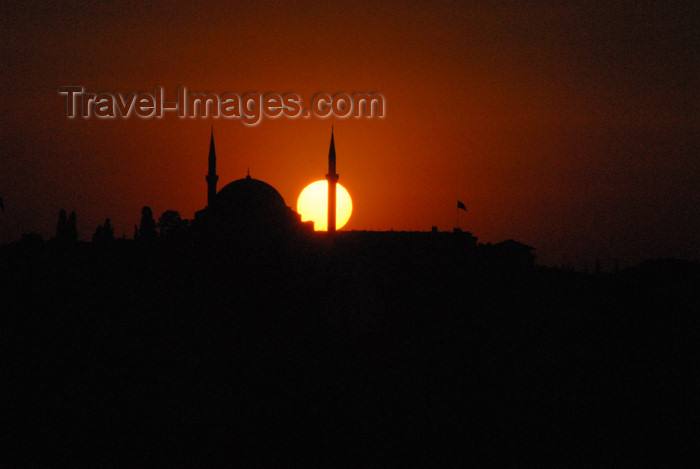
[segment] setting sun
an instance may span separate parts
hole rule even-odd
[[[315,231],[327,231],[327,216],[328,182],[325,180],[318,180],[305,187],[298,198],[297,207],[297,211],[301,216],[303,221],[313,220],[315,223]],[[336,194],[336,208],[337,212],[336,227],[338,229],[345,225],[350,218],[352,211],[352,202],[349,192],[341,185],[337,183]]]

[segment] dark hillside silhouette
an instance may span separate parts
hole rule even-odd
[[[326,465],[340,462],[443,465],[459,460],[488,465],[496,460],[528,465],[577,461],[584,465],[622,463],[640,446],[650,455],[679,443],[682,425],[692,423],[686,409],[693,392],[700,265],[681,261],[650,261],[614,274],[587,275],[565,270],[504,263],[498,246],[480,246],[457,233],[402,233],[338,232],[334,241],[321,236],[205,243],[186,230],[182,236],[163,236],[150,243],[118,239],[108,243],[78,243],[72,248],[28,239],[0,247],[3,343],[6,363],[4,411],[4,467],[96,465],[100,466],[167,465],[203,467],[219,462],[288,465],[308,458]],[[689,455],[661,453],[666,463],[687,461]]]

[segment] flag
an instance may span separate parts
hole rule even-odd
[[[457,201],[457,209],[462,209],[466,211],[467,210],[465,205],[460,201]]]

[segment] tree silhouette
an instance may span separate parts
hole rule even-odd
[[[179,233],[184,229],[185,225],[184,221],[181,218],[179,212],[172,210],[166,210],[159,219],[158,223],[158,227],[160,231],[161,236],[168,236],[173,235]]]
[[[141,219],[140,226],[138,232],[138,238],[142,240],[153,240],[157,237],[156,224],[153,215],[152,209],[148,206],[143,206],[141,213]]]
[[[100,243],[108,243],[114,239],[114,231],[109,218],[108,217],[105,221],[104,225],[98,225],[94,234],[92,238],[93,242]]]
[[[59,216],[56,229],[55,239],[60,242],[64,243],[77,241],[78,237],[76,215],[74,211],[68,217],[65,210],[61,209],[59,212]]]
[[[92,237],[92,241],[95,242],[102,242],[104,239],[104,229],[103,225],[98,225],[95,232]]]
[[[68,224],[66,211],[64,209],[60,209],[57,223],[55,239],[60,240],[65,240],[67,236],[67,228]]]
[[[77,241],[78,237],[77,226],[76,215],[75,211],[72,211],[68,218],[67,235],[69,241]]]
[[[108,239],[114,239],[114,230],[111,224],[111,220],[110,218],[106,218],[104,226],[105,234]]]

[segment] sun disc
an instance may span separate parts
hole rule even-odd
[[[325,180],[319,180],[310,184],[304,188],[299,196],[297,203],[297,211],[301,216],[303,221],[314,221],[314,229],[317,231],[327,231],[327,218],[328,182]],[[349,193],[342,185],[336,184],[336,229],[340,228],[346,224],[350,218],[352,211],[352,201]]]

